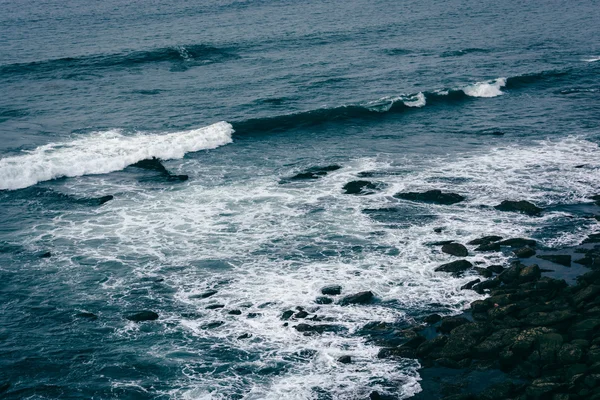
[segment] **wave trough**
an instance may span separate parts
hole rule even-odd
[[[154,157],[165,160],[182,158],[186,153],[216,148],[232,142],[233,127],[227,122],[219,122],[207,127],[161,135],[151,134],[140,134],[129,136],[118,130],[99,132],[83,138],[64,143],[51,143],[37,148],[23,155],[0,159],[0,190],[12,190],[24,188],[40,182],[63,177],[73,177],[94,174],[102,174],[120,170],[139,161]]]

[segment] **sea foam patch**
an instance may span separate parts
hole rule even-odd
[[[482,82],[478,82],[472,85],[467,86],[462,89],[465,94],[472,97],[496,97],[505,94],[500,89],[506,85],[506,78],[498,78],[492,81]]]
[[[165,160],[182,158],[186,153],[215,148],[230,143],[233,130],[232,126],[224,121],[202,128],[160,135],[143,133],[132,135],[127,135],[118,130],[99,132],[67,142],[46,144],[19,156],[0,158],[0,190],[11,190],[24,188],[43,181],[64,177],[72,177],[93,174],[101,174],[120,170],[139,161],[154,157]]]

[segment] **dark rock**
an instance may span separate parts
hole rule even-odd
[[[256,318],[261,316],[263,314],[259,313],[252,312],[247,314],[247,318],[251,319]]]
[[[216,309],[220,309],[225,307],[225,305],[221,304],[211,304],[206,307],[206,309],[212,310]]]
[[[217,328],[218,327],[224,324],[224,322],[222,321],[213,321],[215,322],[210,322],[201,326],[200,328],[204,330]]]
[[[112,195],[105,195],[107,196],[103,196],[95,200],[98,205],[102,205],[114,199],[114,196]]]
[[[283,180],[279,183],[286,183],[286,181],[311,180],[318,179],[326,175],[330,172],[335,171],[342,167],[338,165],[329,165],[331,166],[319,167],[312,167],[308,169],[289,178]]]
[[[315,333],[334,332],[338,332],[343,329],[339,326],[326,324],[313,325],[301,323],[293,327],[299,332],[310,333]]]
[[[52,255],[52,253],[50,252],[45,252],[39,255],[40,258],[50,258]]]
[[[131,166],[139,168],[158,172],[169,180],[172,181],[184,181],[188,179],[188,175],[174,175],[169,172],[164,166],[159,159],[154,157],[151,159],[142,160],[138,162],[131,165]]]
[[[149,321],[156,320],[160,317],[159,316],[158,314],[152,311],[145,310],[143,311],[125,316],[126,319],[135,322]]]
[[[441,250],[445,253],[459,257],[465,257],[468,255],[468,251],[466,247],[464,245],[457,243],[447,243],[449,244],[444,244]]]
[[[442,240],[444,241],[439,241],[426,243],[427,245],[436,246],[442,246],[447,244],[454,243],[454,240]]]
[[[240,315],[242,314],[241,310],[235,309],[236,310],[232,310],[227,313],[230,315]]]
[[[492,242],[494,243],[489,243],[483,244],[474,249],[476,250],[474,251],[481,252],[499,251],[501,248],[500,244],[497,242]]]
[[[0,385],[0,393],[6,392],[10,387],[11,386],[10,382],[1,382]]]
[[[451,262],[440,266],[435,269],[436,272],[447,272],[451,273],[456,276],[462,275],[466,270],[470,269],[473,265],[469,261],[465,260],[456,260],[458,261]]]
[[[315,299],[315,303],[323,305],[328,304],[329,304],[333,303],[333,299],[329,297],[325,296],[320,296]]]
[[[559,383],[546,379],[535,379],[526,389],[526,393],[528,398],[535,399],[543,399],[550,398],[551,394],[561,389],[562,385]]]
[[[494,275],[493,272],[486,268],[478,267],[474,267],[474,270],[481,276],[485,278],[490,278]]]
[[[75,316],[79,318],[83,318],[92,320],[96,320],[98,318],[97,315],[94,314],[89,312],[82,312],[75,315]]]
[[[424,321],[429,324],[434,324],[440,321],[443,318],[438,314],[432,314],[428,316],[427,316]]]
[[[282,320],[288,320],[294,313],[295,312],[291,310],[288,310],[284,311],[281,317]]]
[[[498,275],[498,278],[502,283],[509,284],[519,279],[520,272],[525,266],[519,263],[513,263],[509,268],[505,269],[502,273]]]
[[[474,280],[469,282],[461,287],[461,290],[467,290],[472,289],[474,285],[481,282],[481,280],[480,279],[476,279]]]
[[[379,185],[369,181],[359,180],[357,181],[353,181],[346,183],[343,187],[345,194],[366,195],[375,193],[375,191],[379,189]]]
[[[469,320],[463,317],[457,316],[453,316],[447,317],[442,318],[440,326],[436,329],[443,333],[448,333],[454,329],[464,324],[469,323]]]
[[[532,216],[536,216],[540,214],[543,210],[532,203],[527,201],[512,201],[505,200],[501,204],[494,207],[498,210],[502,211],[513,212],[518,212],[526,214]]]
[[[591,234],[581,243],[583,244],[596,243],[600,243],[600,233],[596,234]]]
[[[514,255],[519,258],[529,258],[535,255],[536,251],[533,249],[529,247],[524,247],[514,251]]]
[[[349,364],[353,361],[352,360],[351,356],[347,355],[345,355],[338,358],[337,361],[343,364]]]
[[[433,352],[444,346],[447,342],[448,338],[447,336],[438,336],[430,340],[426,341],[419,345],[416,351],[417,356],[422,358],[427,357]]]
[[[539,267],[535,263],[534,265],[523,267],[519,272],[519,276],[518,278],[519,282],[528,282],[536,280],[540,278],[541,276],[541,272]]]
[[[297,312],[294,316],[294,318],[298,319],[302,319],[307,317],[309,314],[305,311],[304,310]]]
[[[209,290],[209,291],[199,294],[190,296],[189,298],[192,299],[204,299],[212,296],[219,292],[215,290]]]
[[[495,274],[499,274],[503,272],[504,270],[504,266],[500,265],[492,265],[486,268],[488,270]]]
[[[504,348],[510,345],[519,332],[519,328],[513,328],[511,329],[502,329],[494,332],[488,337],[476,346],[474,348],[474,354],[481,358],[494,358],[498,356],[502,350]]]
[[[342,288],[340,285],[329,285],[327,286],[326,286],[321,289],[321,293],[324,295],[337,295],[341,294]]]
[[[495,242],[499,241],[503,238],[501,236],[492,235],[488,236],[487,236],[473,240],[467,243],[467,244],[472,245],[486,245]]]
[[[572,266],[571,265],[571,256],[569,255],[538,255],[537,257],[544,260],[568,267]]]
[[[510,381],[506,381],[500,383],[494,384],[484,390],[478,394],[478,400],[503,400],[511,398],[515,385]]]
[[[574,323],[569,329],[569,334],[571,338],[576,339],[590,339],[593,333],[597,333],[600,329],[600,319],[591,318],[578,322]]]
[[[563,344],[559,351],[558,350],[557,358],[560,363],[564,365],[569,364],[574,364],[579,362],[583,358],[584,352],[583,347],[577,345],[572,343]]]
[[[433,231],[436,233],[440,233],[445,229],[442,227],[436,227],[438,228],[434,228]]]
[[[511,350],[517,355],[525,357],[530,353],[537,338],[547,333],[551,333],[554,331],[552,329],[544,327],[535,327],[530,329],[526,329],[518,333],[514,338],[511,346]]]
[[[366,291],[346,296],[340,300],[339,305],[361,304],[368,304],[373,300],[374,296],[371,291]]]
[[[600,293],[600,285],[590,285],[585,287],[574,293],[572,298],[576,305],[592,299],[596,298]]]
[[[252,335],[248,333],[245,333],[241,335],[236,339],[247,339],[252,337]]]
[[[418,202],[430,203],[446,205],[451,205],[466,200],[463,196],[453,193],[444,193],[439,190],[432,190],[424,192],[414,192],[398,193],[393,196],[397,198]]]

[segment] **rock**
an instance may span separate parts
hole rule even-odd
[[[230,315],[240,315],[242,314],[241,310],[237,309],[233,310],[232,310],[227,313]]]
[[[372,194],[379,189],[379,185],[369,181],[360,180],[356,181],[352,181],[347,183],[343,186],[343,190],[345,190],[345,194],[366,195]]]
[[[188,179],[188,175],[174,175],[169,172],[164,166],[159,159],[154,157],[151,159],[142,160],[138,162],[131,165],[131,166],[143,169],[155,171],[159,173],[167,178],[167,180],[176,181],[184,181]]]
[[[505,200],[501,204],[493,207],[500,211],[514,212],[518,212],[526,214],[532,216],[536,216],[540,214],[543,210],[532,203],[527,201],[512,201]]]
[[[549,398],[552,393],[557,391],[561,388],[561,384],[545,379],[535,379],[526,389],[526,393],[529,398],[533,399],[538,400]]]
[[[247,318],[251,319],[256,318],[262,316],[262,314],[261,313],[251,312],[247,314]]]
[[[564,365],[569,364],[574,364],[579,362],[583,357],[584,351],[582,347],[572,343],[563,344],[559,351],[558,350],[557,358],[560,363]]]
[[[218,291],[214,290],[210,290],[208,291],[200,294],[189,296],[190,299],[204,299],[212,296],[218,293]]]
[[[488,358],[492,359],[498,356],[502,350],[504,348],[510,345],[519,332],[519,328],[513,328],[511,329],[502,329],[494,332],[488,337],[476,346],[474,348],[474,353],[477,357],[484,358]]]
[[[105,195],[107,196],[103,196],[95,200],[95,201],[98,205],[102,205],[114,199],[114,196],[112,195]]]
[[[557,311],[545,312],[533,312],[528,315],[521,320],[525,325],[534,326],[550,326],[566,322],[576,317],[576,315],[573,311],[569,310],[555,310]]]
[[[437,227],[432,230],[436,233],[441,233],[444,229],[443,227]]]
[[[502,283],[509,284],[515,281],[519,278],[521,271],[525,266],[519,263],[513,263],[509,268],[505,269],[502,273],[498,275],[497,279],[499,279]]]
[[[569,255],[538,255],[537,257],[544,260],[568,267],[572,266],[571,265],[571,256]]]
[[[481,282],[481,280],[480,279],[476,279],[474,280],[469,282],[461,287],[461,290],[468,290],[472,289],[474,285]]]
[[[224,322],[222,321],[212,321],[214,322],[210,322],[201,326],[200,328],[204,330],[217,328],[218,327],[224,324]]]
[[[247,339],[252,337],[252,335],[248,333],[245,333],[241,335],[236,339],[242,340],[243,339]]]
[[[466,200],[463,196],[453,193],[444,193],[439,190],[431,190],[424,192],[412,192],[398,193],[393,196],[397,198],[418,202],[431,203],[436,204],[447,205],[451,205]]]
[[[600,319],[591,318],[581,321],[575,323],[569,327],[569,334],[571,338],[576,339],[590,339],[593,333],[597,333],[600,328]]]
[[[282,320],[288,320],[294,313],[295,312],[291,310],[288,310],[284,311],[281,317]]]
[[[454,329],[462,325],[470,322],[469,320],[463,317],[457,316],[452,316],[450,317],[446,317],[442,318],[441,323],[437,330],[443,333],[448,333]]]
[[[373,300],[374,296],[371,291],[365,291],[343,297],[339,303],[340,305],[363,304],[368,304]]]
[[[537,341],[537,345],[539,354],[540,361],[547,364],[555,362],[558,352],[561,350],[563,342],[563,336],[557,333],[547,333],[549,334],[544,334],[538,337]]]
[[[283,180],[279,183],[285,183],[288,181],[309,180],[313,180],[318,179],[326,175],[330,172],[335,171],[341,169],[341,166],[337,165],[328,165],[330,166],[321,167],[317,166],[309,168],[303,172],[297,174],[289,178]]]
[[[520,283],[534,281],[539,279],[541,276],[541,271],[539,267],[535,264],[532,264],[534,265],[524,267],[520,270],[518,279]]]
[[[10,387],[11,385],[11,383],[7,381],[5,382],[0,382],[0,393],[6,392]]]
[[[447,243],[449,244],[444,244],[441,250],[444,253],[452,255],[459,257],[465,257],[468,255],[468,251],[466,247],[464,245],[457,243]]]
[[[52,253],[48,251],[49,252],[45,252],[39,255],[41,256],[38,257],[43,258],[50,258],[52,255]]]
[[[600,243],[600,233],[596,233],[598,234],[591,234],[581,243],[583,244],[596,243]]]
[[[460,276],[468,269],[472,268],[472,263],[466,260],[456,260],[458,261],[451,262],[440,266],[435,269],[436,272],[447,272],[451,273],[456,276]]]
[[[488,236],[487,236],[473,240],[467,243],[467,244],[472,245],[486,245],[495,242],[499,241],[503,238],[501,236],[492,235]]]
[[[204,308],[211,310],[224,308],[226,306],[222,304],[211,304]]]
[[[302,319],[307,317],[309,315],[306,311],[302,310],[298,312],[294,315],[294,318],[298,319]]]
[[[145,310],[143,311],[125,316],[126,319],[135,322],[149,321],[156,320],[160,317],[159,316],[158,314],[152,311]]]
[[[575,304],[579,304],[588,301],[597,297],[600,293],[600,285],[590,285],[574,293],[572,297]]]
[[[301,323],[293,327],[299,332],[307,333],[311,334],[312,333],[318,333],[320,334],[326,332],[338,332],[343,329],[339,326],[326,324],[312,325],[304,323]]]
[[[325,296],[320,296],[315,299],[315,303],[323,305],[333,303],[333,299],[329,297]]]
[[[343,364],[349,364],[353,361],[352,360],[351,356],[347,355],[345,355],[338,358],[337,361]]]
[[[470,357],[472,349],[477,343],[476,339],[470,335],[466,334],[451,334],[448,338],[447,342],[442,349],[438,352],[439,358],[448,358],[457,361]]]
[[[504,270],[504,266],[500,265],[492,265],[486,268],[488,270],[495,274],[499,274],[503,272]]]
[[[476,250],[474,251],[481,252],[499,251],[501,248],[500,244],[497,242],[493,242],[495,243],[489,243],[483,244],[474,249]]]
[[[429,324],[434,324],[440,321],[443,318],[438,314],[431,314],[424,319],[425,322]]]
[[[554,332],[550,329],[545,327],[536,327],[524,330],[520,332],[514,337],[513,342],[511,346],[511,350],[517,355],[525,357],[529,354],[532,349],[534,344],[539,336],[541,336],[544,334]]]
[[[514,251],[514,255],[519,258],[529,258],[535,255],[536,251],[533,249],[529,247],[524,247]]]
[[[438,336],[430,340],[426,341],[419,345],[416,351],[417,356],[421,358],[427,357],[433,352],[444,346],[447,342],[448,339],[447,336]]]
[[[516,248],[528,246],[530,247],[534,247],[538,244],[535,240],[522,238],[510,238],[512,239],[507,239],[496,243],[498,244],[498,245],[507,247]]]
[[[83,318],[91,320],[95,320],[98,318],[97,315],[94,314],[89,312],[82,312],[75,315],[75,316],[79,318]]]
[[[337,295],[341,294],[342,288],[340,285],[329,285],[322,288],[321,289],[321,293],[324,295]]]

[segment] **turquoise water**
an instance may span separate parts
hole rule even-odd
[[[374,390],[404,399],[420,390],[417,361],[377,359],[378,348],[361,329],[372,320],[403,326],[430,312],[455,313],[480,295],[459,288],[474,278],[440,275],[434,268],[453,259],[427,243],[451,239],[466,242],[482,235],[527,236],[555,248],[576,244],[598,226],[579,205],[600,191],[599,8],[591,1],[514,4],[491,2],[276,2],[210,1],[201,5],[175,2],[18,2],[0,2],[0,304],[0,381],[6,398],[315,399],[363,399]],[[322,286],[342,284],[343,295],[371,289],[377,301],[363,306],[315,303]],[[396,192],[434,189],[460,193],[467,201],[450,206],[420,204],[393,198]],[[540,217],[503,213],[491,207],[507,199],[527,199],[549,210]],[[161,172],[130,166],[150,157],[161,158],[169,173],[189,175],[186,181],[174,181]],[[369,196],[344,194],[343,185],[357,179],[373,181],[379,189]],[[318,179],[294,181],[287,179],[314,166],[341,166]],[[472,253],[467,259],[485,266],[507,260],[507,253]],[[303,322],[336,326],[332,332],[308,336],[293,328]],[[319,321],[280,320],[284,311],[302,307]],[[135,324],[124,317],[143,309],[157,312],[159,319]],[[351,365],[336,362],[341,355],[352,355]],[[115,196],[101,205],[100,197]]]

